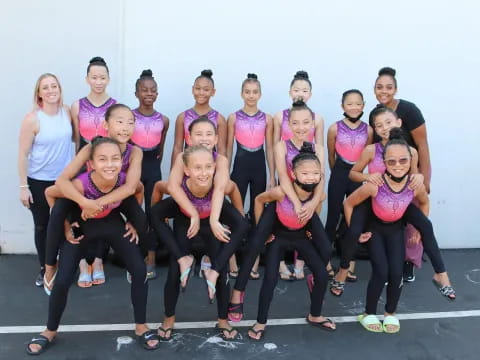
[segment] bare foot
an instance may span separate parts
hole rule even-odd
[[[192,265],[194,261],[194,257],[192,255],[188,255],[180,258],[176,261],[179,263],[180,273],[181,275],[185,273]],[[185,287],[188,279],[189,275],[185,276],[181,280],[181,287]],[[195,269],[191,269],[190,272],[191,272]]]

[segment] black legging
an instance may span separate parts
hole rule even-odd
[[[168,274],[164,289],[165,316],[170,317],[175,315],[175,310],[178,298],[180,282],[179,283],[180,273],[179,265],[175,256],[171,253],[170,257]],[[226,319],[228,310],[228,301],[230,290],[228,282],[226,266],[218,270],[219,276],[216,285],[216,292],[218,319]],[[225,247],[222,242],[216,239],[211,230],[208,219],[202,219],[200,222],[200,229],[198,234],[202,239],[205,245],[207,255],[212,259],[216,259]],[[169,228],[165,232],[174,237],[180,248],[185,249],[186,253],[189,253],[191,249],[192,239],[187,238],[186,234],[191,220],[179,212],[174,220],[174,232]],[[200,294],[194,294],[197,299]],[[207,295],[207,291],[205,291],[205,298]]]
[[[125,231],[125,223],[120,213],[121,211],[136,229],[140,237],[145,236],[146,228],[146,216],[133,197],[129,197],[123,201],[120,207],[114,210],[105,218],[82,221],[80,217],[80,209],[75,206],[73,218],[79,222],[81,231],[85,237],[77,244],[73,244],[65,240],[61,245],[59,264],[56,277],[49,301],[49,309],[47,329],[51,331],[57,331],[66,304],[69,288],[74,281],[79,261],[87,250],[88,244],[96,239],[106,239],[123,261],[132,276],[131,295],[132,304],[134,309],[134,322],[143,325],[146,321],[146,308],[148,289],[146,278],[146,268],[139,247],[124,237]]]
[[[421,234],[425,253],[429,256],[433,268],[436,273],[442,273],[446,271],[440,251],[434,233],[432,223],[415,204],[411,203],[408,207],[402,218],[404,222],[412,224]],[[369,217],[372,213],[371,206],[371,199],[367,199],[353,209],[350,225],[342,241],[342,250],[340,267],[348,270],[350,261],[354,260],[354,256],[357,246],[357,242],[360,235],[366,228]]]
[[[45,189],[54,184],[54,181],[46,181],[33,179],[28,177],[27,182],[33,199],[33,203],[30,203],[30,211],[32,212],[34,225],[34,240],[37,252],[38,260],[42,269],[45,267],[46,249],[47,228],[49,221],[50,213],[50,209],[45,196]]]
[[[328,185],[328,206],[327,219],[325,227],[326,232],[331,242],[335,242],[336,234],[336,230],[343,207],[344,198],[348,196],[362,184],[354,182],[349,179],[349,173],[353,165],[346,163],[338,157],[337,157],[334,165],[332,169]]]
[[[233,289],[244,292],[249,279],[249,275],[257,256],[262,252],[265,242],[269,235],[273,233],[277,222],[276,207],[276,202],[272,202],[266,206],[258,223],[248,240],[246,253],[243,259],[238,276]],[[302,230],[305,237],[305,230],[311,231],[312,237],[312,242],[321,259],[325,264],[329,261],[331,253],[331,246],[318,215],[315,212],[312,217]],[[277,277],[278,275],[278,267],[277,269]]]
[[[142,169],[141,176],[141,181],[144,186],[144,192],[145,210],[149,223],[151,223],[151,214],[150,210],[151,206],[151,199],[155,183],[162,179],[161,170],[161,159],[157,159],[158,153],[158,149],[147,151],[143,151]]]
[[[270,305],[273,297],[274,290],[278,281],[278,270],[279,264],[285,249],[290,248],[296,249],[301,255],[314,276],[315,280],[311,295],[310,315],[317,317],[321,315],[323,300],[328,281],[328,274],[326,270],[326,263],[322,260],[314,246],[312,241],[305,236],[305,229],[293,231],[288,230],[278,223],[275,232],[275,239],[266,246],[265,263],[265,273],[259,296],[259,304],[257,318],[258,324],[266,324]]]
[[[366,307],[365,314],[376,314],[377,304],[386,282],[388,281],[386,293],[387,297],[385,308],[385,312],[390,313],[395,313],[403,285],[403,267],[405,256],[404,231],[404,225],[402,221],[398,221],[394,223],[383,223],[379,220],[375,218],[372,222],[371,226],[372,236],[368,242],[368,249],[372,270],[371,276],[367,288]]]
[[[230,178],[237,184],[244,204],[245,204],[245,200],[248,186],[250,185],[250,205],[249,214],[251,219],[255,219],[254,210],[254,201],[257,195],[265,191],[266,187],[266,176],[265,153],[263,148],[254,152],[250,152],[244,149],[240,146],[237,146],[237,150],[233,167],[233,171]]]
[[[227,267],[229,259],[238,248],[242,240],[245,236],[249,228],[247,221],[241,215],[233,206],[232,204],[225,200],[223,204],[220,216],[220,222],[229,226],[231,231],[229,242],[222,245],[214,257],[210,257],[211,261],[211,268],[220,273]],[[170,228],[164,221],[165,218],[177,218],[182,214],[179,207],[173,198],[169,197],[154,205],[151,210],[152,218],[152,225],[159,239],[163,241],[175,261],[184,256],[190,254],[190,245],[187,247],[178,241],[178,238],[174,236]],[[202,223],[208,223],[208,219],[203,219]]]

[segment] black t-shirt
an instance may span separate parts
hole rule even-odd
[[[397,107],[396,112],[402,121],[402,125],[401,127],[405,134],[405,137],[408,144],[416,149],[418,149],[411,135],[411,131],[415,130],[417,128],[425,123],[425,121],[421,112],[415,104],[406,100],[400,99]],[[373,109],[370,113],[369,118],[369,122],[373,129],[374,127],[372,116]],[[375,132],[374,137],[374,142],[382,141],[381,139]],[[384,106],[379,104],[377,107]]]

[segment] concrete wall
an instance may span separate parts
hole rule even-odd
[[[168,174],[170,149],[173,143],[173,122],[177,114],[192,105],[191,86],[194,79],[204,67],[213,69],[217,93],[211,104],[225,115],[241,107],[240,85],[247,72],[257,72],[262,82],[263,96],[260,107],[271,114],[289,105],[288,88],[293,74],[300,69],[307,70],[313,83],[313,95],[309,104],[326,118],[326,127],[341,117],[340,96],[347,88],[359,88],[365,93],[368,112],[376,103],[373,93],[373,85],[378,69],[386,65],[396,68],[400,97],[415,102],[426,117],[433,167],[431,214],[440,246],[447,248],[480,246],[475,210],[480,198],[477,188],[479,169],[474,163],[479,153],[476,147],[476,92],[479,81],[480,51],[478,45],[480,31],[476,17],[480,10],[479,2],[408,1],[398,2],[345,0],[341,2],[242,1],[234,3],[217,0],[203,1],[84,1],[80,3],[46,0],[40,3],[32,0],[6,4],[3,8],[0,21],[1,67],[4,71],[0,89],[4,134],[0,153],[2,178],[0,216],[0,244],[4,252],[34,252],[31,214],[18,201],[18,180],[16,166],[18,133],[21,120],[31,106],[33,87],[38,75],[48,71],[58,75],[63,85],[65,102],[69,104],[89,92],[84,80],[88,59],[99,54],[107,60],[111,74],[110,95],[131,106],[136,106],[134,83],[143,68],[151,68],[159,84],[159,97],[155,107],[170,117],[172,124],[167,141],[162,173]]]

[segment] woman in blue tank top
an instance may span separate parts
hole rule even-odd
[[[44,193],[45,189],[53,184],[58,176],[73,157],[73,136],[72,123],[68,106],[63,106],[61,86],[56,76],[52,74],[47,73],[40,76],[36,84],[34,92],[34,109],[26,115],[22,122],[20,131],[18,163],[19,175],[20,200],[23,205],[31,210],[33,216],[35,244],[40,265],[40,272],[35,281],[36,286],[43,286],[43,280],[45,264],[45,253],[46,233],[49,217],[49,208]]]

